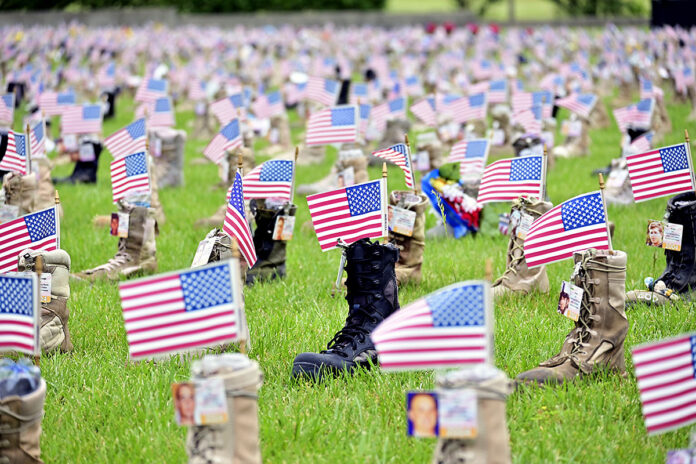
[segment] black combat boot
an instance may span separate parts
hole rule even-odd
[[[295,216],[297,207],[293,205],[275,208],[267,205],[266,200],[251,200],[250,207],[256,223],[256,228],[254,232],[253,239],[257,257],[256,264],[246,273],[246,284],[250,285],[259,280],[272,280],[276,278],[284,278],[286,274],[286,257],[287,241],[273,240],[273,234],[276,222],[279,216],[284,215]]]
[[[94,141],[86,141],[81,144],[91,144],[93,148],[95,159],[92,161],[76,161],[73,172],[70,176],[63,178],[53,178],[53,184],[64,183],[68,183],[72,184],[79,183],[97,183],[97,174],[99,159],[102,149],[102,144]]]
[[[629,305],[639,302],[645,302],[660,305],[681,299],[691,300],[696,289],[696,192],[686,192],[678,195],[670,199],[666,207],[665,220],[670,223],[682,224],[683,228],[681,251],[665,250],[666,262],[666,269],[654,284],[650,284],[648,290],[635,290],[627,293],[626,302]]]
[[[346,282],[349,311],[345,325],[327,345],[327,349],[317,353],[301,353],[294,359],[292,377],[308,377],[319,381],[325,373],[338,374],[343,371],[351,373],[359,366],[369,367],[370,362],[377,363],[377,353],[370,335],[379,323],[396,311],[399,307],[395,267],[399,254],[398,249],[392,244],[382,245],[377,242],[371,242],[367,239],[363,239],[349,246],[346,252],[346,263],[347,278]]]

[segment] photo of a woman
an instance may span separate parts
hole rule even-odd
[[[646,245],[656,247],[662,247],[664,230],[664,226],[662,222],[658,221],[651,220],[648,224],[646,243]]]
[[[195,401],[195,393],[194,386],[189,383],[184,383],[180,384],[173,384],[172,386],[175,403],[176,417],[177,423],[180,425],[194,425]]]

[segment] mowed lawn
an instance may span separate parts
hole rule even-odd
[[[337,251],[321,253],[311,225],[305,198],[295,198],[299,208],[294,240],[288,245],[288,278],[244,290],[252,341],[249,356],[259,362],[266,378],[258,399],[263,459],[270,463],[396,463],[429,462],[436,440],[407,438],[404,407],[406,390],[434,388],[433,372],[387,374],[375,370],[318,384],[290,382],[291,361],[298,352],[321,350],[342,325],[348,309],[344,298],[331,299],[330,291],[340,257]],[[185,463],[185,429],[175,425],[170,384],[188,379],[190,360],[130,363],[116,284],[72,282],[70,306],[74,354],[46,356],[40,362],[48,387],[42,438],[42,455],[47,463]],[[509,396],[507,410],[513,458],[516,463],[572,462],[623,462],[662,463],[667,450],[688,445],[688,429],[649,438],[645,435],[629,347],[695,329],[694,307],[682,303],[666,308],[637,307],[629,312],[630,330],[625,344],[629,376],[588,379],[557,388],[526,389]],[[548,266],[552,290],[549,295],[512,296],[496,302],[495,365],[512,377],[555,354],[573,323],[555,313],[560,283],[571,275],[572,262],[566,261]],[[192,111],[178,112],[177,125],[190,133],[186,144],[185,187],[160,191],[167,220],[160,228],[157,251],[160,272],[189,267],[198,243],[209,230],[193,228],[195,220],[213,213],[224,200],[225,190],[213,187],[218,181],[216,166],[195,164],[207,142],[191,132]],[[496,277],[504,270],[507,239],[497,233],[497,214],[510,208],[503,204],[486,207],[482,233],[460,239],[429,240],[426,246],[422,285],[400,288],[401,306],[453,282],[484,278],[484,260],[492,258]],[[99,265],[114,255],[118,240],[92,225],[92,217],[116,211],[111,201],[108,153],[102,157],[98,186],[60,186],[65,215],[62,221],[62,247],[70,253],[74,272]],[[628,252],[628,288],[642,287],[643,277],[660,273],[664,266],[664,256],[660,253],[653,267],[653,251],[643,244],[647,219],[662,217],[667,198],[636,205],[609,207],[610,219],[617,223],[614,247]],[[590,173],[619,154],[620,134],[613,122],[610,128],[592,131],[589,157],[559,160],[548,174],[548,193],[554,204],[597,188],[597,179]],[[689,110],[686,104],[668,104],[674,128],[664,143],[682,142],[684,128],[689,126],[696,137],[696,126],[684,123]],[[107,135],[133,120],[133,103],[126,95],[118,100],[117,118],[103,124]],[[299,167],[297,183],[316,181],[328,172],[337,152],[329,147],[327,160],[321,165]],[[389,170],[389,188],[404,189],[403,174],[393,165]],[[294,142],[299,142],[300,124],[292,112]],[[264,141],[257,142],[257,162],[267,159],[263,154]],[[60,166],[53,174],[68,175],[72,167]],[[380,169],[370,168],[371,179],[379,177]],[[428,226],[435,225],[435,216],[428,215]]]

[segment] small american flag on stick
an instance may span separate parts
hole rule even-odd
[[[244,199],[243,182],[241,175],[237,172],[233,183],[228,192],[228,201],[225,220],[224,219],[223,231],[231,237],[235,239],[239,245],[240,250],[246,261],[249,267],[253,266],[257,259],[255,248],[248,221],[246,220]]]
[[[8,133],[8,139],[6,151],[0,163],[0,170],[10,171],[18,173],[23,176],[27,174],[27,168],[29,153],[25,134],[20,134],[10,130]]]
[[[437,127],[437,115],[435,111],[435,97],[426,97],[417,102],[410,107],[410,111],[416,116],[425,124],[430,127]]]
[[[339,83],[336,81],[319,77],[309,77],[306,88],[306,98],[328,106],[333,106],[336,102],[340,88]]]
[[[544,169],[545,171],[543,156],[527,156],[525,157],[499,160],[486,167],[483,173],[478,195],[477,202],[481,204],[492,202],[502,202],[513,201],[522,195],[541,198],[544,186],[545,178]]]
[[[336,143],[346,143],[355,142],[358,137],[358,118],[357,107],[353,106],[341,106],[337,107],[324,109],[311,115],[307,123],[306,142],[307,145],[322,145]]]
[[[246,110],[244,104],[244,96],[240,93],[236,93],[215,102],[210,105],[211,112],[217,117],[221,124],[226,124],[233,120],[239,116],[243,118],[246,116]]]
[[[577,196],[553,208],[533,222],[524,241],[524,254],[529,268],[571,258],[575,252],[581,252],[591,248],[606,250],[611,248],[611,241],[608,233],[606,212],[603,199],[600,191]]]
[[[62,132],[65,134],[99,134],[102,130],[102,109],[100,104],[86,104],[74,106],[64,111],[61,122]]]
[[[470,140],[463,140],[458,142],[453,145],[452,149],[447,161],[450,162],[460,162],[460,176],[464,176],[470,174],[479,174],[483,171],[489,153],[490,143],[488,139],[474,139]]]
[[[104,144],[109,150],[114,158],[117,159],[133,153],[145,151],[146,147],[146,138],[145,119],[141,118],[112,134],[104,140]]]
[[[145,78],[137,90],[135,97],[135,101],[140,102],[150,102],[162,96],[167,95],[169,87],[167,81],[163,79]]]
[[[410,156],[410,152],[409,148],[406,144],[402,143],[384,149],[373,152],[373,156],[392,162],[401,168],[404,172],[406,186],[410,189],[414,189],[413,176],[413,171]]]
[[[472,365],[492,362],[492,344],[491,329],[493,325],[493,315],[489,283],[483,281],[466,281],[445,287],[410,304],[386,319],[370,335],[377,349],[381,370],[419,370]]]
[[[65,110],[75,105],[76,103],[76,95],[72,92],[67,92],[59,93],[52,91],[42,92],[39,98],[39,106],[43,114],[50,117],[51,116],[61,115]]]
[[[216,135],[204,150],[204,155],[217,164],[221,160],[226,152],[241,147],[243,142],[240,130],[240,124],[238,119],[233,119],[222,128],[220,132]]]
[[[387,235],[387,202],[386,179],[378,180],[308,196],[307,200],[312,220],[322,251],[326,251],[336,247],[339,239],[349,244],[364,238],[379,238]]]
[[[144,278],[119,284],[119,289],[130,357],[134,359],[155,358],[171,353],[182,352],[201,347],[211,347],[236,341],[239,337],[243,308],[237,259]]]
[[[45,142],[46,138],[45,136],[46,130],[45,125],[45,121],[42,117],[42,119],[35,123],[33,127],[30,128],[30,136],[31,158],[45,157]]]
[[[39,251],[53,251],[59,247],[59,227],[58,218],[55,211],[55,206],[41,211],[20,217],[0,225],[0,273],[17,271],[17,255],[28,248]]]
[[[171,127],[175,126],[175,119],[171,97],[165,96],[156,99],[152,105],[152,110],[149,115],[148,120],[148,125],[152,127]]]
[[[36,356],[40,355],[39,320],[40,309],[38,280],[36,275],[26,276],[18,276],[0,275],[0,351],[20,352]]]
[[[256,198],[278,198],[287,201],[291,201],[294,175],[294,161],[284,160],[269,160],[256,167],[243,178],[244,196],[245,200]]]
[[[145,152],[140,152],[123,157],[116,160],[111,163],[111,172],[113,201],[116,202],[120,199],[135,192],[139,192],[150,193],[150,186],[147,162],[147,156]]]
[[[13,122],[14,114],[15,95],[12,93],[0,96],[0,121],[7,124],[11,126]]]
[[[636,202],[640,202],[655,198],[695,190],[688,146],[684,143],[666,147],[639,154],[627,156],[626,160],[634,198]]]
[[[651,435],[667,432],[696,422],[696,404],[693,399],[696,388],[696,332],[638,346],[632,350],[632,355],[647,433]]]

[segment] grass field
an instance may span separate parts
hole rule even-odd
[[[249,357],[258,360],[266,378],[259,399],[262,452],[266,463],[403,463],[428,462],[436,441],[411,439],[406,436],[404,406],[406,390],[433,388],[433,372],[385,374],[376,370],[319,384],[290,382],[290,366],[297,352],[321,350],[343,323],[347,310],[344,299],[332,299],[329,294],[339,258],[338,252],[321,253],[312,228],[302,226],[309,218],[305,198],[298,198],[296,237],[288,246],[288,279],[245,289],[247,318],[253,339]],[[47,463],[185,463],[184,430],[175,424],[169,383],[188,379],[189,361],[130,364],[116,284],[72,282],[70,326],[75,347],[74,354],[42,357],[41,367],[48,385],[42,440],[42,455]],[[629,376],[584,380],[564,387],[518,391],[509,398],[507,410],[513,456],[516,463],[571,462],[664,462],[665,450],[687,446],[688,429],[652,438],[646,438],[632,366],[628,358]],[[556,353],[572,323],[555,312],[561,280],[569,278],[573,266],[567,261],[548,266],[552,293],[508,298],[497,301],[495,335],[496,365],[512,377]],[[192,165],[207,142],[190,133],[186,147],[185,188],[160,190],[167,218],[157,242],[160,272],[189,267],[198,242],[207,232],[192,227],[195,219],[212,214],[224,199],[225,191],[210,187],[218,181],[214,165]],[[112,212],[108,156],[103,157],[97,186],[66,186],[59,188],[66,216],[62,219],[62,247],[71,254],[74,272],[92,267],[107,261],[116,251],[116,239],[91,224],[93,216]],[[495,276],[504,270],[507,239],[496,232],[457,240],[429,241],[426,246],[423,284],[400,289],[401,306],[455,281],[483,278],[485,258],[493,258]],[[643,244],[646,219],[662,217],[666,198],[637,205],[609,207],[610,218],[617,224],[614,246],[629,253],[627,288],[641,287],[644,276],[659,273],[665,265],[661,253],[653,273],[653,252]],[[609,129],[593,130],[590,156],[559,161],[548,175],[548,192],[554,204],[598,187],[590,170],[607,164],[619,151],[619,132],[613,124]],[[626,343],[626,354],[636,344],[693,330],[696,325],[693,307],[681,304],[666,308],[637,307],[629,312],[630,329]],[[688,108],[680,104],[668,106],[675,130],[664,142],[681,142]],[[103,124],[107,135],[132,120],[132,102],[124,97],[118,101],[118,117]],[[314,181],[326,175],[335,156],[333,148],[323,165],[299,168],[297,183]],[[388,181],[391,189],[404,188],[402,172],[391,166]],[[492,230],[505,204],[487,208],[485,221]],[[194,114],[180,111],[177,126],[187,128]],[[69,175],[71,166],[61,166],[53,174]],[[377,178],[380,170],[371,167],[371,178]],[[428,216],[428,226],[435,224],[435,217]]]

